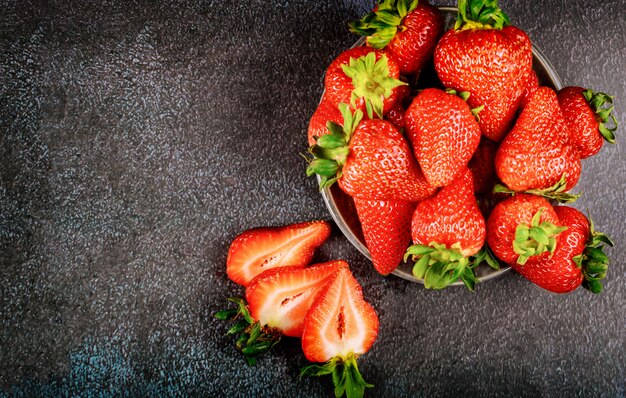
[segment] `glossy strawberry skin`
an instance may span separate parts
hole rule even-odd
[[[483,195],[490,194],[497,182],[497,177],[495,167],[495,159],[499,145],[483,137],[480,142],[468,165],[473,174],[474,188],[475,193]]]
[[[402,74],[408,74],[419,73],[423,68],[426,62],[432,57],[436,44],[444,29],[444,21],[442,16],[438,9],[432,6],[426,1],[421,0],[415,9],[407,14],[393,39],[389,43],[385,48],[387,52],[391,53],[398,63]]]
[[[321,136],[329,133],[329,132],[326,126],[329,121],[331,121],[341,125],[343,121],[342,115],[338,108],[330,103],[324,96],[322,100],[311,117],[308,128],[308,144],[313,146],[316,142],[315,137],[321,137]]]
[[[427,183],[403,135],[389,121],[379,120],[363,120],[356,129],[350,141],[350,151],[342,171],[342,176],[338,181],[340,188],[352,197],[373,200],[402,200],[416,202],[424,199],[430,196],[435,192],[436,188]]]
[[[576,149],[569,143],[568,128],[559,106],[555,92],[547,87],[540,87],[522,111],[515,125],[500,146],[496,158],[496,172],[501,181],[510,189],[516,191],[522,191],[530,189],[546,189],[556,184],[565,173],[567,182],[566,191],[575,186],[580,176],[581,167],[580,158]]]
[[[325,93],[324,95],[332,106],[338,107],[340,103],[351,104],[351,94],[354,87],[352,79],[343,72],[342,65],[348,65],[351,58],[355,59],[368,54],[372,52],[376,52],[376,60],[378,60],[383,56],[387,57],[387,63],[390,77],[397,79],[400,77],[400,70],[398,65],[393,58],[388,56],[385,52],[362,46],[343,51],[329,66],[326,71],[325,80]],[[386,114],[393,106],[397,102],[401,95],[400,87],[396,87],[392,92],[390,96],[384,100],[383,113]],[[362,98],[356,101],[356,109],[360,109],[367,116],[365,103]]]
[[[304,323],[304,329],[302,337],[302,347],[305,357],[312,362],[325,362],[335,357],[346,358],[354,354],[358,355],[367,352],[373,344],[378,334],[379,322],[378,316],[372,306],[363,299],[361,287],[348,269],[344,268],[337,271],[325,290],[318,296],[306,315]]]
[[[539,82],[537,74],[532,69],[525,84],[525,85],[520,104],[520,109],[523,109],[528,103],[533,94],[536,92],[539,87]]]
[[[468,103],[472,109],[484,105],[484,109],[480,113],[480,125],[483,135],[496,142],[501,141],[509,130],[520,102],[523,91],[532,67],[532,59],[531,42],[524,32],[514,26],[508,26],[501,29],[480,29],[450,30],[443,35],[436,48],[434,58],[436,71],[444,86],[454,89],[459,92],[468,91],[470,95]]]
[[[528,260],[524,266],[512,264],[513,268],[522,275],[534,283],[543,288],[556,293],[566,293],[574,290],[580,286],[584,279],[582,269],[577,266],[572,259],[576,256],[582,254],[585,249],[586,243],[590,233],[590,224],[586,216],[576,209],[565,206],[556,206],[554,209],[562,225],[566,225],[568,229],[562,232],[558,245],[552,257],[539,259],[532,258]]]
[[[360,221],[366,244],[370,252],[375,269],[382,275],[388,275],[401,263],[404,254],[411,241],[411,220],[416,204],[411,202],[401,201],[387,201],[355,199],[357,214]]]
[[[487,242],[491,250],[496,257],[509,265],[516,264],[519,256],[513,249],[513,243],[517,226],[521,224],[530,225],[533,217],[541,208],[544,208],[540,218],[540,222],[546,221],[558,226],[561,225],[557,214],[549,202],[544,198],[539,196],[528,194],[517,194],[497,204],[491,213],[487,221]],[[532,257],[530,257],[529,261],[535,258],[539,261],[549,258],[549,251]],[[560,237],[558,235],[557,242]]]
[[[303,267],[311,262],[315,249],[321,245],[330,235],[331,229],[329,224],[324,221],[315,221],[295,224],[282,227],[269,227],[250,229],[237,236],[232,242],[229,249],[226,268],[228,277],[235,283],[245,286],[256,276],[269,269],[284,266],[298,266]]]
[[[458,177],[449,185],[441,189],[435,196],[419,203],[412,217],[412,239],[415,244],[428,245],[433,242],[440,244],[445,244],[447,248],[451,248],[455,243],[460,243],[461,253],[466,257],[476,254],[484,244],[486,231],[485,226],[485,221],[478,207],[473,190],[472,173],[466,168],[460,172]]]
[[[326,287],[337,270],[349,267],[346,262],[341,260],[318,264],[306,268],[289,266],[268,270],[255,277],[246,288],[246,298],[251,316],[265,326],[279,330],[284,336],[298,337],[302,336],[305,315],[313,303],[317,295]]]
[[[569,129],[569,137],[571,142],[577,149],[582,160],[598,153],[602,147],[604,140],[599,132],[599,123],[596,119],[595,113],[591,108],[582,93],[585,89],[581,87],[565,87],[557,93],[559,103]]]
[[[481,135],[480,127],[466,102],[457,96],[438,89],[430,88],[423,91],[413,100],[405,115],[406,131],[420,166],[428,182],[435,187],[442,187],[451,183],[455,178],[461,169],[465,167],[474,153],[479,143]]]

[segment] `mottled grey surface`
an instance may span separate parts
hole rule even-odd
[[[298,369],[306,363],[297,340],[288,340],[253,367],[247,367],[213,313],[225,305],[225,299],[243,292],[225,277],[226,250],[231,239],[246,228],[329,217],[313,180],[306,177],[298,152],[304,149],[306,125],[322,90],[322,73],[332,58],[355,41],[345,24],[368,10],[369,1],[187,1],[75,2],[14,0],[1,4],[0,30],[0,396],[85,395],[101,390],[107,395],[332,396],[330,380],[298,379]],[[582,290],[562,297],[544,292],[512,272],[479,287],[474,295],[457,288],[435,293],[395,277],[381,278],[337,230],[317,257],[347,259],[382,321],[378,342],[359,362],[364,378],[376,385],[369,396],[544,396],[623,397],[625,393],[625,199],[626,180],[625,129],[619,129],[618,144],[585,161],[578,189],[586,193],[575,206],[590,211],[599,229],[611,234],[618,246],[610,251],[613,262],[603,295],[593,296]],[[583,85],[617,95],[617,117],[626,124],[626,7],[623,1],[501,1],[503,7],[552,61],[565,83]]]

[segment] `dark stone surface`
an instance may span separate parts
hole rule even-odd
[[[225,259],[229,240],[246,228],[329,217],[313,180],[306,177],[298,152],[304,149],[306,124],[319,98],[323,71],[332,58],[355,41],[345,24],[368,10],[368,1],[212,1],[115,2],[3,1],[0,27],[0,395],[30,396],[89,395],[163,396],[168,395],[227,396],[332,396],[330,380],[298,379],[298,369],[306,363],[296,339],[287,341],[253,367],[247,367],[213,313],[225,305],[225,298],[243,293],[225,277]],[[373,349],[359,361],[364,378],[376,385],[369,396],[591,396],[624,397],[625,286],[624,267],[626,161],[623,128],[618,131],[618,143],[585,162],[579,190],[586,193],[575,207],[590,211],[599,229],[610,234],[619,245],[610,252],[613,262],[603,295],[593,296],[581,290],[565,296],[549,295],[512,272],[478,287],[475,295],[458,288],[435,293],[395,277],[381,278],[337,230],[317,256],[322,260],[340,258],[348,260],[381,319],[380,335]],[[623,30],[626,13],[623,1],[502,1],[503,8],[547,55],[566,83],[587,86],[617,95],[617,117],[626,123],[626,37]]]

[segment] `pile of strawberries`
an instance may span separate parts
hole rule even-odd
[[[404,260],[413,259],[413,276],[423,280],[427,288],[440,289],[460,280],[472,291],[477,280],[475,269],[482,261],[495,268],[504,262],[541,287],[558,293],[569,292],[581,284],[598,293],[609,262],[603,247],[613,244],[606,236],[594,230],[591,221],[574,208],[553,206],[557,202],[571,202],[579,196],[569,193],[581,175],[581,159],[597,154],[605,140],[613,144],[616,126],[611,96],[578,87],[566,87],[557,92],[541,85],[532,67],[532,45],[526,33],[510,24],[508,16],[491,0],[458,0],[458,17],[454,28],[444,32],[444,20],[438,9],[423,0],[381,0],[374,11],[350,25],[352,31],[365,36],[365,44],[342,52],[326,69],[324,97],[310,120],[308,132],[309,152],[307,174],[320,176],[321,189],[336,183],[352,199],[375,269],[386,276]]]
[[[327,67],[323,99],[309,122],[309,150],[307,174],[319,176],[322,190],[335,183],[353,202],[375,269],[385,276],[410,257],[414,262],[413,273],[427,288],[440,289],[460,280],[472,291],[477,280],[474,269],[483,262],[494,268],[507,264],[539,286],[557,293],[569,292],[581,285],[598,294],[609,263],[604,248],[613,245],[608,236],[595,231],[592,221],[576,209],[555,203],[573,201],[579,196],[569,192],[579,180],[582,159],[597,154],[605,140],[612,143],[617,123],[612,114],[612,96],[577,87],[567,87],[557,92],[541,85],[532,67],[531,41],[523,31],[511,25],[494,0],[458,0],[458,22],[445,33],[441,12],[424,0],[380,0],[375,10],[350,26],[352,31],[365,36],[365,45],[344,51]],[[304,367],[301,375],[332,375],[336,396],[361,397],[368,386],[358,371],[356,357],[368,351],[377,337],[379,322],[375,310],[364,300],[361,287],[343,259],[311,265],[315,250],[330,236],[330,225],[322,220],[279,227],[245,230],[232,241],[226,262],[229,279],[245,287],[245,299],[231,299],[238,307],[216,313],[217,318],[235,322],[227,333],[236,336],[236,346],[251,364],[284,336],[300,338],[306,359],[323,364]]]

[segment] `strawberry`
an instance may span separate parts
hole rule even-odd
[[[412,217],[412,237],[414,244],[406,251],[406,257],[413,255],[413,259],[417,261],[413,269],[414,276],[423,280],[426,288],[440,289],[461,278],[471,291],[476,280],[468,258],[478,253],[484,245],[485,237],[485,222],[474,197],[472,175],[469,169],[465,167],[451,184],[443,188],[434,196],[419,203]]]
[[[390,110],[385,116],[384,119],[387,120],[395,126],[399,130],[403,130],[405,126],[405,102],[410,101],[410,97],[411,91],[409,86],[400,86],[399,89],[400,94],[398,100]]]
[[[453,92],[446,92],[438,89],[430,88],[422,91],[412,102],[405,115],[407,135],[411,141],[415,155],[428,183],[436,187],[446,186],[452,182],[460,171],[466,166],[479,144],[481,133],[480,128],[472,111],[464,100]]]
[[[496,142],[501,141],[512,123],[532,67],[532,56],[531,43],[527,35],[521,30],[509,24],[508,16],[498,8],[496,0],[458,0],[459,13],[455,27],[444,34],[436,48],[434,56],[435,67],[438,75],[443,84],[459,92],[468,91],[470,95],[468,103],[472,109],[484,105],[479,122],[483,135]]]
[[[501,144],[498,150],[495,162],[497,175],[504,184],[512,191],[525,191],[530,189],[549,192],[553,191],[564,176],[565,182],[563,190],[568,191],[577,183],[581,169],[580,160],[577,150],[569,143],[568,128],[558,103],[556,93],[548,87],[540,87],[532,97],[530,101],[522,111],[514,127]]]
[[[318,139],[316,145],[308,149],[313,158],[309,160],[307,175],[317,174],[321,176],[321,187],[326,188],[337,180],[341,189],[352,197],[371,200],[410,201],[420,201],[432,195],[436,189],[427,183],[403,135],[390,123],[384,120],[361,120],[362,114],[358,109],[353,116],[347,106],[343,103],[340,109],[344,115],[344,128],[330,122],[329,126],[333,132]]]
[[[226,268],[228,277],[235,283],[245,286],[257,275],[268,269],[290,265],[302,267],[309,264],[314,254],[314,250],[322,244],[330,235],[330,225],[325,221],[315,221],[295,224],[282,227],[254,228],[246,231],[236,237],[231,244],[228,252]]]
[[[599,293],[603,289],[600,280],[606,276],[609,260],[603,250],[606,245],[613,246],[611,240],[605,235],[594,230],[593,224],[586,216],[576,209],[565,206],[558,206],[554,209],[560,221],[568,229],[562,232],[557,246],[551,258],[531,258],[523,265],[512,263],[512,267],[518,272],[531,281],[541,287],[555,293],[566,293],[574,290],[582,284],[586,288],[595,293]]]
[[[536,92],[539,87],[539,82],[537,74],[532,70],[528,77],[521,99],[520,104],[520,108],[523,109],[528,103],[533,94]]]
[[[528,194],[517,194],[497,204],[487,220],[487,242],[491,250],[496,257],[509,265],[518,264],[522,265],[531,259],[535,261],[545,260],[553,254],[557,247],[561,232],[568,228],[561,225],[558,215],[548,201],[540,196]]]
[[[281,267],[265,271],[253,279],[246,288],[246,298],[251,316],[256,320],[260,322],[261,326],[276,330],[286,336],[297,337],[301,336],[306,313],[312,304],[317,294],[325,288],[333,274],[341,268],[348,268],[348,263],[340,260],[304,267]]]
[[[482,137],[476,150],[468,164],[468,166],[472,172],[474,184],[474,192],[478,194],[489,194],[493,189],[497,181],[497,178],[495,168],[495,159],[498,148],[497,144]]]
[[[443,32],[444,24],[443,17],[437,8],[430,5],[427,0],[379,0],[376,10],[368,14],[360,20],[350,24],[351,31],[366,37],[366,42],[369,47],[386,50],[399,63],[401,74],[408,74],[419,73],[432,55],[438,39]]]
[[[387,275],[399,265],[411,240],[411,217],[416,207],[415,203],[403,201],[383,201],[377,200],[355,199],[356,210],[361,224],[365,241],[371,256],[374,267],[380,274]]]
[[[334,277],[325,290],[318,296],[306,315],[304,323],[304,329],[302,337],[302,347],[305,357],[312,362],[326,362],[323,366],[311,365],[302,369],[301,375],[317,376],[331,373],[335,387],[335,396],[340,398],[345,392],[348,397],[362,397],[365,387],[374,387],[364,381],[358,369],[356,357],[367,352],[373,344],[377,337],[379,325],[378,317],[372,306],[363,299],[361,287],[351,273],[348,268],[342,268],[336,272]]]
[[[355,47],[340,54],[328,67],[325,78],[325,97],[333,106],[338,107],[340,103],[349,103],[355,109],[361,109],[370,119],[374,118],[374,113],[379,119],[390,110],[397,101],[400,94],[399,87],[407,84],[399,80],[400,71],[396,62],[381,51],[365,47]]]
[[[579,151],[581,159],[585,159],[599,152],[605,140],[610,143],[615,143],[615,137],[614,132],[617,128],[618,122],[611,113],[614,109],[612,96],[580,87],[566,87],[558,91],[558,101],[562,110],[569,129],[569,136],[572,143]],[[610,128],[606,125],[610,117],[615,127]]]
[[[337,123],[341,123],[343,121],[341,113],[338,108],[323,97],[322,100],[311,117],[308,128],[308,141],[309,145],[314,145],[316,141],[315,138],[329,133],[327,127],[327,123],[330,121]]]

